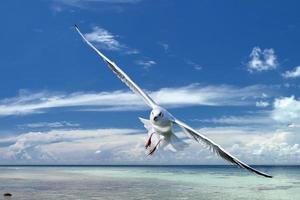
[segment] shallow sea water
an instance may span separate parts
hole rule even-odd
[[[243,200],[300,200],[300,166],[286,167],[281,167],[261,166],[256,168],[275,176],[271,179],[257,176],[235,167],[231,166],[116,166],[78,167],[0,167],[0,199],[33,200],[55,200],[59,199],[68,200],[74,200],[79,199],[86,200],[90,199],[95,200],[101,199],[105,200],[156,199],[177,200],[194,199],[205,200],[209,199],[214,200],[232,200],[236,199]],[[2,197],[7,192],[11,193],[13,197]]]

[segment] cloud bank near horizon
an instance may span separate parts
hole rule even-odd
[[[25,132],[19,135],[0,138],[0,154],[1,152],[0,164],[7,164],[11,163],[20,164],[123,164],[226,164],[226,163],[200,144],[192,140],[188,140],[189,145],[186,149],[175,153],[171,151],[160,149],[156,152],[155,156],[148,157],[144,145],[146,138],[145,130],[131,129],[123,129],[108,128],[104,129],[85,129],[51,130],[43,132]],[[234,155],[244,161],[250,164],[299,164],[300,152],[300,148],[297,142],[300,138],[295,131],[279,129],[275,130],[250,130],[246,128],[236,127],[201,128],[200,131],[218,143]]]

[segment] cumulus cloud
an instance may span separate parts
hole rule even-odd
[[[296,68],[290,71],[287,71],[281,75],[285,78],[295,78],[300,77],[300,66],[297,66]]]
[[[38,113],[45,112],[49,109],[60,107],[73,107],[73,110],[81,110],[90,111],[94,109],[98,111],[135,110],[144,110],[146,107],[142,100],[136,95],[129,91],[113,91],[111,92],[101,92],[95,93],[79,92],[68,94],[64,93],[46,92],[33,93],[25,92],[21,92],[19,96],[0,100],[0,116],[19,115]],[[201,105],[212,106],[234,106],[255,105],[256,100],[261,98],[261,93],[267,93],[272,96],[270,88],[260,85],[254,85],[246,87],[236,87],[224,85],[218,86],[205,86],[197,84],[193,84],[185,87],[169,88],[164,88],[148,93],[160,104],[167,107],[181,107]]]
[[[105,164],[204,164],[222,164],[226,163],[201,145],[192,140],[187,141],[190,145],[185,150],[174,153],[170,151],[166,151],[159,149],[153,157],[147,157],[144,145],[147,136],[146,130],[130,129],[83,129],[79,130],[52,130],[44,132],[28,132],[15,136],[0,138],[0,164],[7,164],[11,163],[20,164]],[[231,153],[248,163],[253,164],[272,164],[299,163],[300,153],[299,145],[296,141],[300,137],[291,132],[277,130],[269,131],[264,130],[256,131],[243,128],[229,127],[218,127],[214,128],[205,128],[198,130],[218,143]]]
[[[275,98],[270,110],[265,110],[257,112],[253,112],[247,115],[233,116],[223,116],[219,118],[203,119],[196,119],[195,121],[210,123],[239,126],[250,125],[249,127],[257,128],[259,124],[263,127],[267,127],[275,129],[279,127],[294,128],[299,127],[300,121],[300,100],[291,95],[290,97],[285,97]],[[269,106],[269,102],[267,105]]]
[[[300,150],[299,143],[293,142],[289,142],[290,138],[294,137],[293,133],[285,132],[278,132],[274,134],[264,134],[259,136],[257,135],[254,137],[249,137],[247,142],[244,141],[243,143],[237,144],[232,145],[232,150],[236,155],[240,155],[242,157],[247,155],[250,161],[251,162],[271,164],[297,164],[300,157]]]
[[[252,164],[295,164],[299,163],[300,153],[300,148],[299,144],[300,138],[298,134],[299,129],[283,130],[285,129],[276,129],[268,127],[261,127],[257,129],[253,129],[246,126],[242,127],[236,127],[228,126],[230,127],[226,127],[204,128],[199,130],[208,136],[221,145],[227,150],[240,159]],[[215,158],[209,158],[211,159],[215,160]]]
[[[249,57],[250,57],[250,61],[248,62],[247,67],[249,72],[258,72],[272,70],[276,69],[278,65],[277,58],[276,54],[275,56],[275,52],[272,48],[263,50],[258,47],[254,47]]]
[[[290,96],[292,97],[288,97],[276,98],[274,102],[274,108],[272,112],[272,116],[276,121],[284,123],[294,123],[299,124],[300,122],[300,100],[295,98],[294,96]]]
[[[106,152],[107,150],[111,150],[110,155],[117,154],[116,152],[120,153],[120,148],[127,144],[127,151],[129,151],[142,139],[141,135],[135,135],[139,130],[129,129],[98,129],[96,130],[53,130],[46,132],[31,132],[25,133],[15,136],[0,139],[0,149],[2,162],[6,160],[10,161],[21,162],[26,161],[38,163],[42,161],[51,162],[63,162],[74,163],[78,162],[78,159],[87,159],[88,162],[95,158],[94,155],[100,148],[102,152]],[[108,155],[103,154],[104,159],[106,159]],[[124,157],[127,155],[125,152]]]
[[[182,151],[174,153],[167,151],[160,150],[151,158],[146,157],[146,153],[144,146],[147,137],[146,130],[120,128],[120,129],[111,128],[101,129],[74,129],[76,126],[71,129],[57,129],[56,124],[40,122],[29,126],[34,127],[42,125],[49,125],[53,127],[52,130],[40,132],[26,132],[19,135],[15,135],[7,137],[3,136],[0,139],[0,164],[41,164],[142,164],[222,164],[226,163],[201,145],[192,140],[188,140],[189,147]],[[216,123],[217,127],[207,127],[199,129],[201,133],[207,136],[219,144],[225,149],[240,159],[250,164],[299,164],[300,157],[299,134],[300,129],[299,125],[300,119],[300,101],[296,99],[292,96],[275,99],[273,109],[269,112],[255,114],[243,116],[228,116],[199,121]],[[293,122],[288,125],[280,125],[280,123]],[[5,102],[9,102],[8,98]]]
[[[235,126],[239,127],[244,126],[255,129],[260,128],[265,128],[267,127],[271,129],[284,128],[292,128],[288,130],[295,128],[299,128],[300,120],[300,100],[291,95],[290,97],[285,97],[275,98],[273,103],[271,104],[268,102],[265,104],[263,100],[257,101],[255,106],[260,106],[262,107],[269,106],[269,109],[266,109],[258,111],[251,112],[246,115],[228,116],[223,116],[218,118],[202,119],[195,119],[191,121],[197,121],[207,123],[211,123],[225,125]],[[261,101],[263,103],[257,103]]]

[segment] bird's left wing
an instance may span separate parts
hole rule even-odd
[[[89,42],[81,32],[78,27],[78,26],[74,25],[76,30],[85,42],[106,62],[111,70],[117,75],[119,79],[123,82],[135,93],[141,96],[146,103],[148,105],[152,108],[156,107],[158,105],[154,102],[155,101],[148,96],[139,86],[132,81],[128,75],[124,72],[113,62],[109,59],[96,48],[93,44]]]
[[[196,141],[201,142],[202,142],[210,148],[211,150],[222,158],[231,163],[231,164],[235,164],[239,166],[257,174],[266,177],[271,178],[273,177],[265,173],[259,171],[253,168],[239,160],[226,151],[220,146],[213,141],[208,138],[184,123],[184,122],[181,121],[176,119],[173,122],[182,128],[184,132],[192,136]]]

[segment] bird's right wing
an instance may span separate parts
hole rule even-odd
[[[81,32],[78,27],[78,26],[74,25],[76,30],[82,38],[98,55],[102,57],[102,58],[108,65],[111,70],[117,75],[119,79],[123,82],[135,93],[141,96],[146,103],[148,105],[152,108],[157,107],[157,105],[154,101],[154,100],[150,98],[150,96],[145,93],[141,88],[132,81],[128,75],[124,72],[113,62],[109,59],[97,49],[94,45],[89,42]]]
[[[235,164],[241,167],[257,174],[265,177],[272,178],[272,176],[257,170],[244,163],[238,159],[236,158],[226,151],[220,146],[213,141],[208,138],[184,123],[184,122],[181,121],[176,119],[173,122],[183,129],[183,131],[191,136],[198,142],[202,142],[206,145],[214,152],[222,158],[227,161],[231,163],[231,164]]]

